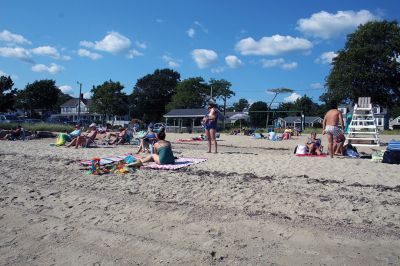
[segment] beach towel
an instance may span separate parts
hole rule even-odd
[[[178,139],[177,142],[201,142],[204,140],[200,138],[195,138],[197,139]]]
[[[102,166],[118,162],[124,160],[129,154],[124,154],[126,155],[118,156],[113,156],[105,157],[100,159],[100,166]],[[86,160],[81,162],[82,165],[89,166],[92,164],[92,160]]]
[[[142,167],[145,168],[160,170],[177,170],[191,165],[198,164],[207,160],[206,158],[192,158],[182,157],[175,160],[175,164],[173,164],[159,165],[154,162],[144,164]]]
[[[391,140],[388,144],[387,150],[388,149],[389,150],[395,150],[400,151],[400,141],[398,140]]]
[[[296,156],[303,157],[325,157],[328,155],[326,154],[319,154],[321,155],[313,154],[296,154]]]

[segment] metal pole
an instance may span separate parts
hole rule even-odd
[[[210,88],[211,86],[210,100],[210,101],[214,100],[212,98],[213,92],[213,88],[211,84]]]
[[[81,112],[80,106],[81,100],[81,96],[82,82],[81,84],[78,80],[77,83],[77,85],[78,83],[80,87],[79,90],[78,105],[78,123],[80,123],[80,110]]]

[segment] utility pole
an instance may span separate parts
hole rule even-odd
[[[78,123],[80,123],[80,113],[81,109],[80,107],[81,101],[81,97],[82,83],[81,84],[78,80],[77,83],[78,85],[79,83],[79,90],[78,105]]]

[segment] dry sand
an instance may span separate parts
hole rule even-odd
[[[168,134],[168,138],[172,140],[176,156],[206,157],[209,161],[178,171],[137,170],[134,174],[93,176],[80,169],[79,160],[134,151],[131,144],[112,148],[73,149],[49,147],[50,139],[12,142],[0,141],[0,265],[11,265],[207,265],[212,264],[239,265],[400,265],[400,166],[372,162],[366,159],[328,158],[301,158],[293,155],[294,146],[305,142],[305,136],[282,142],[255,140],[245,136],[222,135],[219,145],[219,154],[205,154],[206,143],[176,143],[175,139],[191,137],[189,135]],[[385,142],[393,137],[383,136]]]

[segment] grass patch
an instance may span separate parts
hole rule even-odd
[[[35,124],[23,123],[21,124],[20,124],[24,130],[31,131],[40,131],[61,132],[70,132],[74,130],[74,128],[72,125],[56,124],[41,123]],[[19,125],[17,124],[0,124],[0,129],[5,130],[9,130],[14,129]]]
[[[385,130],[379,133],[382,135],[400,135],[400,129],[396,129],[394,130]]]

